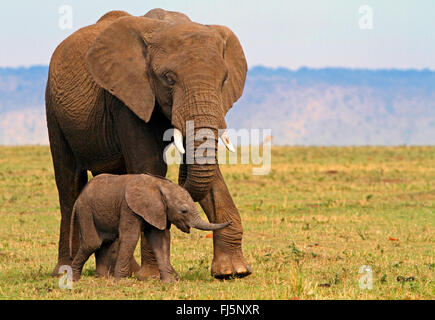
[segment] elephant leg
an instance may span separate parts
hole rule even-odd
[[[158,266],[157,261],[153,252],[153,251],[149,245],[146,236],[142,231],[141,236],[141,265],[140,269],[136,273],[136,278],[141,281],[150,278],[156,278],[160,277],[160,272]]]
[[[114,273],[114,269],[116,260],[116,256],[118,252],[119,246],[119,239],[114,240],[116,241],[110,242],[104,242],[99,249],[95,252],[96,270],[96,277],[108,277]]]
[[[92,254],[94,251],[90,248],[86,248],[81,246],[78,250],[71,265],[73,274],[73,281],[77,281],[80,280],[83,267],[86,262]]]
[[[88,210],[82,208],[76,211],[76,225],[80,225],[80,236],[79,247],[77,252],[72,262],[71,266],[73,273],[73,280],[76,281],[80,279],[82,270],[84,265],[89,258],[101,245],[102,241],[96,229],[94,222],[93,214]]]
[[[118,279],[131,275],[131,258],[133,257],[137,242],[138,242],[141,230],[142,224],[138,217],[131,215],[129,209],[123,209],[128,212],[121,213],[120,225],[119,244],[118,255],[117,255],[114,273],[115,278]]]
[[[164,282],[172,282],[178,280],[179,278],[178,274],[172,266],[170,262],[170,231],[166,229],[167,230],[159,230],[153,228],[145,233],[145,236],[149,245],[155,256],[160,274],[160,279]]]
[[[58,191],[61,213],[61,220],[58,253],[58,261],[52,273],[53,276],[58,276],[59,268],[63,265],[71,265],[74,256],[78,249],[79,241],[78,230],[75,229],[73,240],[73,257],[70,257],[69,243],[71,215],[73,206],[81,190],[87,184],[87,171],[78,169],[76,163],[74,156],[55,119],[48,111],[47,113],[47,122],[49,134],[50,146],[54,168],[55,178]]]
[[[160,176],[166,176],[167,170],[167,166],[163,158],[163,152],[168,143],[163,141],[163,134],[165,130],[170,128],[171,126],[168,120],[158,113],[153,115],[149,123],[145,125],[143,121],[138,118],[127,108],[124,106],[116,109],[117,111],[115,115],[117,127],[117,131],[126,167],[128,173],[148,173]],[[149,246],[146,238],[142,231],[141,238],[141,269],[136,273],[136,277],[141,280],[151,277],[159,277],[159,272],[157,263],[152,250]],[[132,268],[136,267],[133,264]]]
[[[96,277],[108,277],[113,275],[114,273],[116,258],[118,252],[119,246],[119,239],[114,240],[116,241],[111,242],[107,242],[103,243],[101,247],[95,252],[96,264]],[[130,276],[138,271],[139,271],[140,267],[135,260],[134,257],[131,257],[130,264],[130,268],[128,276]]]
[[[251,268],[246,261],[243,255],[242,248],[242,237],[243,231],[240,216],[222,176],[219,167],[217,167],[216,178],[213,182],[209,193],[200,203],[210,222],[217,223],[232,221],[232,223],[229,227],[213,232],[214,255],[211,270],[211,275],[217,278],[242,277],[249,276],[252,272]]]

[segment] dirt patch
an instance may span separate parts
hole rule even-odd
[[[323,173],[330,175],[334,175],[340,173],[336,170],[328,170]]]
[[[321,206],[321,204],[317,204],[310,203],[306,204],[306,207],[313,208],[320,208]]]
[[[399,183],[403,183],[407,181],[403,179],[395,178],[397,179],[382,179],[381,182],[385,183],[394,184]]]
[[[435,190],[431,190],[431,191],[426,192],[406,193],[398,195],[397,198],[404,200],[415,200],[419,201],[426,200],[435,200]]]

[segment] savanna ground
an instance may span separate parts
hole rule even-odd
[[[222,281],[211,278],[212,241],[205,232],[194,230],[188,235],[172,227],[172,263],[182,279],[176,284],[163,284],[156,280],[141,282],[131,278],[118,282],[94,278],[95,264],[93,257],[86,264],[82,281],[73,284],[73,290],[59,289],[59,279],[49,276],[56,261],[60,213],[50,155],[48,147],[1,147],[0,152],[0,299],[433,299],[435,295],[434,271],[435,227],[435,147],[348,147],[344,148],[298,147],[276,147],[272,149],[272,171],[266,176],[253,176],[251,165],[226,165],[221,168],[241,214],[244,225],[244,254],[255,272],[248,278]],[[360,289],[359,280],[363,275],[358,272],[363,265],[369,265],[373,272],[373,289]],[[177,167],[169,167],[169,177],[176,182]]]

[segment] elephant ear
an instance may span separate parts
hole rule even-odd
[[[153,178],[143,174],[141,174],[133,178],[126,186],[125,195],[125,199],[128,206],[134,213],[140,216],[148,223],[160,230],[164,230],[167,225],[167,221],[166,206],[161,193]]]
[[[223,88],[223,96],[224,112],[226,113],[232,106],[242,95],[246,78],[247,68],[247,62],[241,45],[238,39],[230,29],[224,26],[214,25],[209,26],[216,30],[222,38],[224,43],[223,56],[228,68],[228,77]]]
[[[155,102],[155,95],[150,83],[149,68],[150,52],[147,44],[147,40],[157,29],[162,27],[163,22],[157,20],[141,17],[126,16],[117,19],[106,28],[97,38],[88,51],[85,59],[88,70],[97,84],[105,89],[122,101],[128,107],[141,119],[148,123],[154,108]]]

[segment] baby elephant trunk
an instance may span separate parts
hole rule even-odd
[[[222,223],[218,224],[213,223],[209,223],[203,220],[199,215],[195,215],[190,224],[190,227],[192,227],[200,230],[211,231],[223,229],[231,224],[231,222]]]

